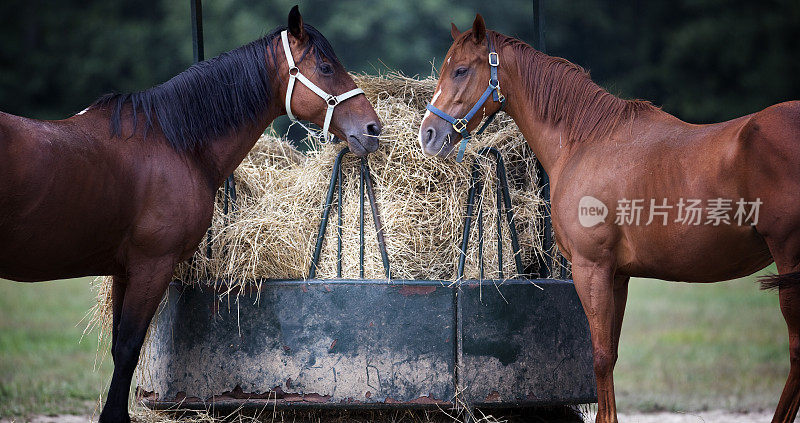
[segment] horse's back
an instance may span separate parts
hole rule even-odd
[[[30,135],[36,132],[33,128],[37,120],[25,118],[0,111],[0,227],[15,211],[11,203],[18,200],[19,196],[12,193],[18,189],[20,181],[25,175],[20,174],[21,168],[28,159],[36,160],[32,152],[39,150],[37,143]]]
[[[764,175],[753,162],[755,158],[739,140],[745,128],[758,117],[758,113],[719,123],[699,125],[685,123],[661,111],[639,117],[635,125],[621,127],[612,142],[584,146],[585,153],[559,176],[556,196],[568,199],[566,203],[560,198],[554,198],[554,208],[563,220],[573,219],[582,195],[590,195],[601,201],[611,212],[637,200],[641,206],[639,217],[628,216],[628,221],[611,217],[607,223],[590,230],[580,225],[562,225],[561,231],[585,257],[597,250],[597,239],[605,239],[615,248],[614,256],[622,274],[699,282],[708,282],[744,276],[765,267],[771,260],[764,239],[746,222],[738,223],[734,216],[737,201],[753,202],[766,197],[763,187],[752,189],[752,180]],[[728,216],[728,224],[714,224],[707,214],[716,200],[729,202],[732,209]],[[679,205],[696,202],[699,211],[696,221],[683,212]],[[653,210],[662,214],[653,217]]]
[[[190,257],[212,220],[214,187],[210,186],[194,160],[176,151],[156,136],[130,135],[130,127],[124,127],[122,136],[110,137],[108,114],[102,110],[91,110],[62,121],[42,121],[5,114],[0,115],[0,248],[0,277],[26,281],[46,280],[91,275],[116,274],[123,271],[132,254],[156,254],[173,255],[176,260]]]
[[[124,197],[131,194],[129,189],[121,189],[116,196],[108,185],[115,182],[124,185],[126,178],[119,178],[123,169],[115,169],[119,163],[97,140],[70,121],[43,121],[16,116],[0,112],[0,212],[0,277],[24,281],[43,280],[105,273],[113,266],[116,250],[125,228],[121,223],[132,210],[125,211]]]

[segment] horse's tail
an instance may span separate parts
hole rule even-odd
[[[773,290],[783,288],[788,288],[796,285],[800,285],[800,271],[798,271],[789,273],[772,275],[763,276],[759,278],[760,288],[762,290]]]

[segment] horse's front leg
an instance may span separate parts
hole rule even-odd
[[[99,419],[100,423],[130,422],[128,411],[128,404],[131,381],[137,364],[144,339],[151,320],[156,311],[172,277],[175,261],[172,257],[162,257],[160,258],[136,259],[132,260],[128,270],[127,284],[115,329],[116,334],[112,352],[115,366],[105,405]]]
[[[125,291],[127,287],[128,281],[126,276],[116,275],[112,277],[112,289],[111,293],[112,303],[112,333],[111,354],[113,362],[116,363],[115,351],[118,338],[118,331],[124,298]]]
[[[613,264],[607,263],[600,263],[574,258],[573,263],[573,275],[575,286],[588,320],[592,339],[594,372],[595,372],[598,401],[597,423],[617,423],[613,377],[613,369],[616,362],[618,341],[627,294],[627,278],[620,278],[615,281]],[[616,302],[621,303],[618,309]]]

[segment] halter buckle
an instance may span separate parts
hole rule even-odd
[[[461,119],[456,119],[452,124],[453,128],[458,132],[461,133],[466,130],[468,122],[464,119],[463,118]]]
[[[335,96],[331,95],[329,95],[325,100],[329,107],[334,107],[339,104],[339,99]]]
[[[498,67],[499,65],[499,56],[497,52],[490,52],[489,55],[489,65],[493,67]]]
[[[498,91],[498,100],[500,103],[504,103],[506,99],[504,95]]]
[[[294,66],[290,67],[288,72],[290,76],[297,76],[300,72],[298,67]]]

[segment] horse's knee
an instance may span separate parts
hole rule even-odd
[[[599,377],[611,376],[617,359],[617,352],[606,351],[602,349],[596,348],[593,352],[593,364],[595,373]]]

